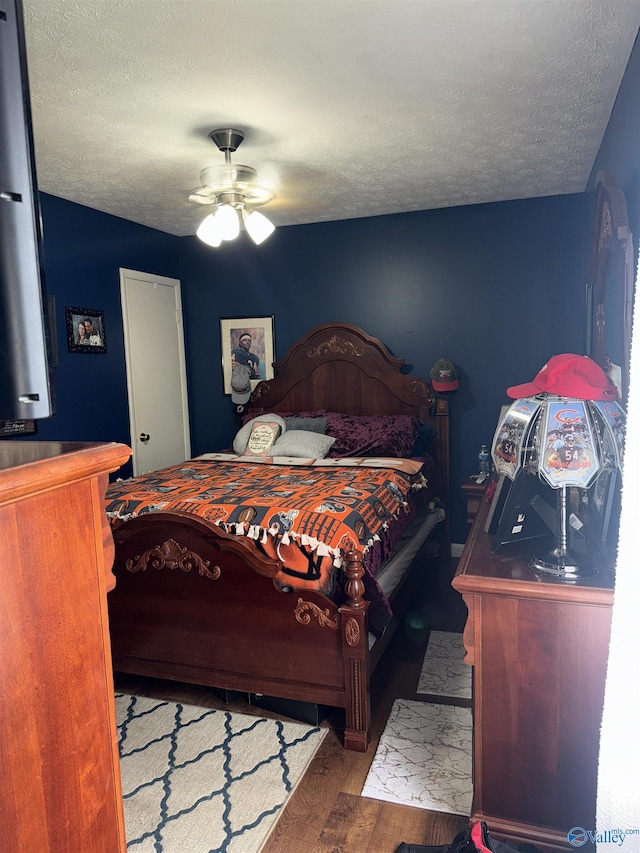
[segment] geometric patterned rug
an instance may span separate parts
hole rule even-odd
[[[434,811],[470,816],[473,788],[472,779],[472,713],[470,708],[400,699],[395,701],[362,790],[362,796]]]
[[[127,850],[137,853],[257,853],[273,828],[281,810],[301,778],[328,731],[301,723],[285,722],[121,693],[116,693],[116,708],[127,843]]]
[[[471,698],[472,680],[472,667],[464,663],[465,650],[462,640],[462,634],[431,630],[416,693],[451,697],[456,698]]]

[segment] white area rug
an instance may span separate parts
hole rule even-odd
[[[127,844],[127,849],[136,853],[258,853],[273,827],[280,812],[324,738],[326,731],[305,724],[266,719],[195,706],[118,693],[116,699]]]
[[[472,722],[471,709],[449,705],[433,704],[400,699],[395,701],[362,791],[362,796],[430,810],[466,816],[471,814],[472,794]]]
[[[471,698],[472,668],[463,662],[465,651],[462,640],[462,635],[457,633],[432,631],[429,636],[428,644],[417,688],[417,693],[450,697],[455,698]]]

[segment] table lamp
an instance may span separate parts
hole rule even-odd
[[[530,557],[529,566],[537,574],[571,582],[594,574],[597,570],[589,556],[575,553],[569,546],[568,528],[567,489],[573,487],[588,489],[597,479],[614,469],[621,471],[623,466],[625,415],[617,400],[617,390],[600,367],[589,357],[567,353],[554,357],[541,369],[532,382],[507,388],[507,395],[515,400],[501,417],[494,435],[492,456],[497,472],[513,480],[523,470],[534,473],[557,492],[557,527],[556,544],[547,554]]]

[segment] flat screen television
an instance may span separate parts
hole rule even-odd
[[[46,418],[52,414],[48,364],[45,313],[46,299],[42,266],[42,236],[35,164],[27,67],[22,0],[0,0],[0,420],[26,420]]]

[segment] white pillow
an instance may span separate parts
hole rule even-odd
[[[323,434],[300,430],[288,430],[285,434],[280,436],[268,452],[270,456],[284,456],[308,458],[325,458],[330,449],[337,439]]]
[[[261,414],[244,425],[237,433],[233,442],[233,449],[236,454],[240,455],[244,454],[248,443],[253,424],[258,420],[274,422],[279,424],[281,428],[281,435],[286,432],[286,425],[284,419],[278,415],[274,414]]]

